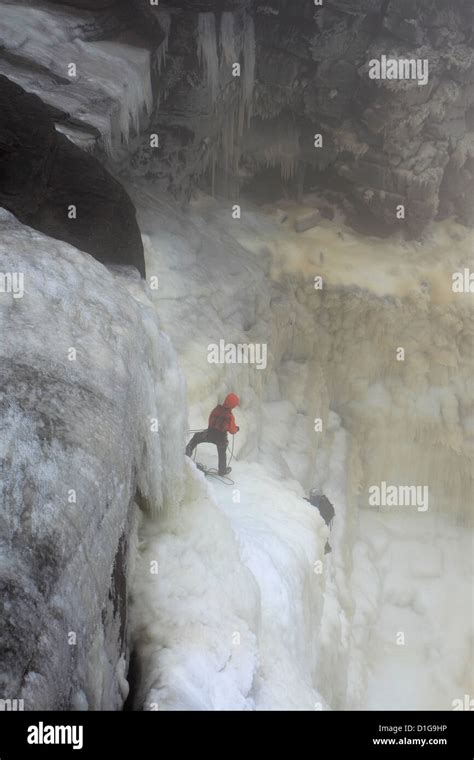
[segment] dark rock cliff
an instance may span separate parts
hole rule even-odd
[[[48,235],[65,241],[91,254],[101,262],[135,266],[145,276],[143,248],[133,205],[124,189],[106,170],[96,158],[77,147],[66,137],[55,130],[53,109],[43,104],[39,97],[24,91],[20,86],[0,74],[0,204],[24,223]]]
[[[263,199],[271,193],[297,195],[309,190],[330,191],[344,203],[354,223],[374,231],[389,232],[396,229],[396,205],[406,204],[406,228],[411,236],[419,236],[430,221],[453,214],[466,224],[474,223],[474,205],[465,197],[473,190],[474,172],[472,153],[474,103],[473,6],[464,0],[438,1],[360,0],[356,3],[343,0],[324,0],[322,7],[285,1],[234,3],[233,39],[223,12],[229,8],[226,3],[208,2],[207,39],[199,41],[202,30],[198,14],[180,0],[145,11],[160,22],[166,36],[166,55],[159,55],[158,96],[150,128],[161,135],[161,150],[152,152],[143,143],[134,155],[134,165],[177,195],[188,196],[197,181],[233,196],[241,189]],[[368,62],[381,56],[429,60],[429,82],[422,87],[415,81],[372,81],[368,75]],[[255,43],[255,67],[250,103],[245,104],[245,30],[245,17],[253,19]],[[218,91],[211,97],[206,82],[206,61],[200,68],[197,52],[200,45],[205,47],[204,60],[218,66]],[[241,78],[232,78],[231,62],[237,60],[244,66]],[[323,135],[323,149],[314,149],[314,133]]]

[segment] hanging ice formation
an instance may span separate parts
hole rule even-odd
[[[251,109],[255,78],[255,64],[256,58],[255,31],[253,18],[248,13],[236,14],[225,12],[221,16],[220,35],[220,66],[231,66],[235,63],[241,63],[241,75],[238,79],[237,99],[242,118],[239,134],[243,133],[244,117],[249,122],[251,115]]]
[[[164,10],[158,10],[158,18],[160,26],[165,35],[156,52],[155,65],[160,73],[166,62],[166,58],[168,50],[170,27],[171,29],[171,14]]]
[[[263,151],[264,160],[267,168],[280,167],[281,177],[286,181],[292,179],[296,173],[297,163],[297,158],[299,151],[299,139],[298,132],[293,122],[280,122],[278,125],[278,133],[273,135],[269,140]]]
[[[230,12],[224,12],[221,17],[220,40],[221,59],[228,65],[231,65],[238,60],[235,30],[234,14]]]
[[[213,13],[199,13],[198,20],[198,54],[201,65],[204,65],[207,76],[207,82],[212,102],[216,100],[218,92],[219,80],[219,63],[217,45],[217,39],[215,17]]]
[[[94,150],[98,138],[107,153],[112,157],[120,152],[122,144],[128,142],[131,132],[138,132],[142,116],[151,112],[153,101],[150,71],[150,52],[141,46],[117,40],[90,40],[82,30],[82,21],[73,22],[69,12],[46,8],[26,8],[18,3],[1,3],[0,45],[7,59],[10,54],[18,58],[18,63],[8,76],[27,91],[32,92],[58,111],[69,114],[67,122],[62,121],[57,128],[73,142],[90,150]],[[68,79],[65,85],[63,75],[71,61],[77,67],[77,75]],[[28,74],[32,60],[38,69],[36,77]],[[91,126],[98,131],[100,137],[89,138]],[[58,81],[53,83],[55,75],[61,75]],[[49,69],[51,76],[45,74]]]
[[[240,157],[239,145],[246,125],[250,123],[255,77],[255,32],[253,18],[247,12],[236,14],[225,11],[221,17],[218,41],[215,17],[213,13],[200,13],[198,21],[198,53],[200,61],[205,67],[211,102],[215,103],[219,94],[219,83],[228,81],[230,68],[235,63],[241,63],[241,77],[235,77],[236,85],[232,93],[227,92],[226,108],[215,114],[219,121],[219,129],[214,148],[210,155],[213,189],[215,172],[217,164],[223,169],[225,176],[237,171]]]
[[[256,51],[255,30],[253,18],[245,12],[243,24],[243,58],[244,62],[243,75],[243,99],[248,122],[251,117],[251,109],[255,79]]]

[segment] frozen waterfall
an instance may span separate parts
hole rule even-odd
[[[380,241],[357,236],[333,221],[302,237],[292,231],[292,209],[284,229],[272,216],[248,210],[242,222],[233,222],[219,204],[203,197],[189,217],[132,187],[145,236],[148,270],[160,275],[161,289],[154,294],[154,304],[177,352],[187,381],[191,428],[205,427],[207,411],[231,388],[242,394],[232,487],[208,481],[186,459],[183,504],[178,510],[165,510],[157,522],[144,517],[132,615],[141,675],[134,705],[146,709],[352,709],[375,708],[446,709],[469,688],[469,621],[464,614],[470,598],[472,533],[469,524],[471,426],[456,410],[470,405],[472,361],[465,338],[473,327],[466,299],[455,300],[447,292],[452,270],[469,257],[469,235],[450,223],[438,226],[425,246],[385,242],[381,259]],[[415,509],[369,508],[368,489],[382,474],[391,483],[430,481],[430,507],[427,516]],[[207,346],[223,337],[230,342],[268,342],[268,367],[264,374],[247,365],[232,364],[215,369],[207,361]],[[303,498],[310,485],[323,489],[337,509],[330,556],[323,555],[328,529]],[[440,636],[436,623],[450,609],[449,636]],[[199,460],[212,465],[215,452],[203,445]],[[405,363],[396,363],[396,348],[403,344],[410,353]],[[428,395],[426,383],[427,364],[438,381]],[[326,284],[322,291],[315,290],[313,277],[320,272]],[[456,254],[448,254],[451,235],[459,237]],[[401,628],[407,636],[404,648],[398,647],[396,637]],[[314,419],[322,419],[324,433],[315,433]]]

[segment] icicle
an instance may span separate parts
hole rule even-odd
[[[214,103],[219,92],[220,66],[228,66],[238,61],[242,62],[242,77],[236,80],[227,100],[225,110],[220,117],[212,169],[213,178],[218,167],[222,169],[227,180],[238,171],[241,154],[240,144],[246,127],[251,119],[255,76],[256,51],[254,22],[252,16],[246,12],[236,14],[225,12],[221,16],[219,45],[220,61],[218,55],[215,16],[211,13],[200,13],[198,23],[198,51],[199,59],[206,67],[208,86]],[[216,111],[216,119],[220,115]],[[286,171],[292,171],[290,166]]]
[[[171,14],[163,9],[158,12],[158,17],[159,23],[165,35],[156,52],[156,64],[158,69],[158,73],[160,73],[163,66],[166,62],[166,58],[168,50],[170,27],[171,29]]]
[[[263,153],[266,165],[269,168],[280,167],[281,175],[283,179],[287,181],[295,176],[298,162],[299,146],[298,132],[292,122],[285,125],[280,125],[281,129],[281,134],[273,136],[273,141],[265,149]]]
[[[218,93],[219,73],[219,67],[217,47],[217,42],[215,18],[213,13],[199,13],[198,22],[198,54],[200,62],[205,66],[207,74],[207,81],[212,101],[215,101]]]
[[[233,13],[229,12],[224,12],[221,19],[220,40],[221,56],[221,60],[224,60],[226,64],[231,64],[237,61],[239,57],[237,52],[236,41],[236,33]]]
[[[216,151],[214,150],[212,151],[211,168],[211,194],[214,195],[215,193],[215,184],[216,166],[217,160]]]
[[[76,55],[80,55],[80,63],[82,74],[106,100],[112,101],[113,105],[109,110],[110,126],[103,126],[102,121],[98,125],[107,153],[112,154],[121,141],[128,144],[131,129],[138,134],[141,116],[145,113],[149,114],[153,106],[150,54],[148,51],[117,42],[103,41],[90,43],[82,40],[75,40]],[[97,119],[90,119],[90,123],[96,125]]]
[[[244,60],[243,87],[243,98],[247,115],[247,123],[250,122],[252,107],[252,103],[255,79],[256,49],[254,20],[251,15],[246,13],[244,17],[243,62]]]

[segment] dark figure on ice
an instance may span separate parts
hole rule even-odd
[[[326,496],[320,493],[315,489],[311,489],[309,497],[304,499],[316,507],[317,507],[327,526],[331,529],[335,513],[334,507]],[[325,550],[325,555],[332,551],[328,541],[326,541]]]
[[[218,474],[221,476],[227,475],[232,469],[226,466],[226,452],[228,444],[227,433],[234,434],[238,432],[239,428],[236,424],[234,416],[231,410],[240,404],[239,398],[235,393],[231,393],[226,396],[223,404],[214,408],[209,417],[208,426],[206,430],[196,433],[186,447],[186,455],[191,457],[194,450],[198,444],[206,442],[214,443],[217,447],[218,453]]]

